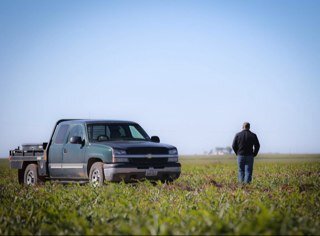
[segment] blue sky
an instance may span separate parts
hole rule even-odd
[[[9,149],[27,142],[43,142],[49,139],[55,121],[61,118],[86,118],[135,120],[151,135],[158,135],[163,142],[176,145],[182,154],[200,154],[217,146],[229,146],[244,121],[249,121],[260,139],[262,152],[301,153],[320,153],[320,129],[318,123],[320,119],[320,1],[314,1],[19,1],[0,1],[0,141],[0,156],[7,156]]]

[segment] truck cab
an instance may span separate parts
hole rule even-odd
[[[38,149],[33,149],[26,145],[28,149],[16,149],[10,151],[10,162],[11,168],[17,168],[19,182],[29,185],[35,184],[46,180],[92,182],[102,185],[105,180],[117,182],[122,181],[129,182],[138,180],[147,179],[166,181],[172,181],[178,178],[181,172],[181,166],[178,160],[178,152],[176,147],[166,144],[162,144],[157,136],[149,137],[140,125],[131,121],[103,120],[59,120],[56,125],[49,142],[41,145],[33,144]]]

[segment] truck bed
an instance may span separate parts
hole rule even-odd
[[[15,150],[10,150],[10,167],[14,169],[21,169],[23,168],[23,164],[30,163],[30,162],[37,163],[39,167],[39,174],[42,176],[47,174],[47,165],[45,155],[44,156],[45,152],[43,149],[25,149],[27,150],[21,149],[13,149]]]

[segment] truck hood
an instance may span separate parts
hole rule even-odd
[[[103,142],[99,142],[96,144],[102,144],[111,147],[115,149],[119,149],[126,150],[129,148],[161,148],[174,149],[175,147],[171,145],[161,143],[157,143],[149,141],[107,141]]]

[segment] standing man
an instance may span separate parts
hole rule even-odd
[[[250,123],[246,122],[243,125],[243,130],[235,135],[232,146],[234,151],[237,156],[238,166],[238,172],[239,170],[238,178],[240,183],[250,183],[252,179],[253,165],[254,161],[254,157],[258,154],[260,147],[259,141],[258,140],[257,135],[250,131]]]

